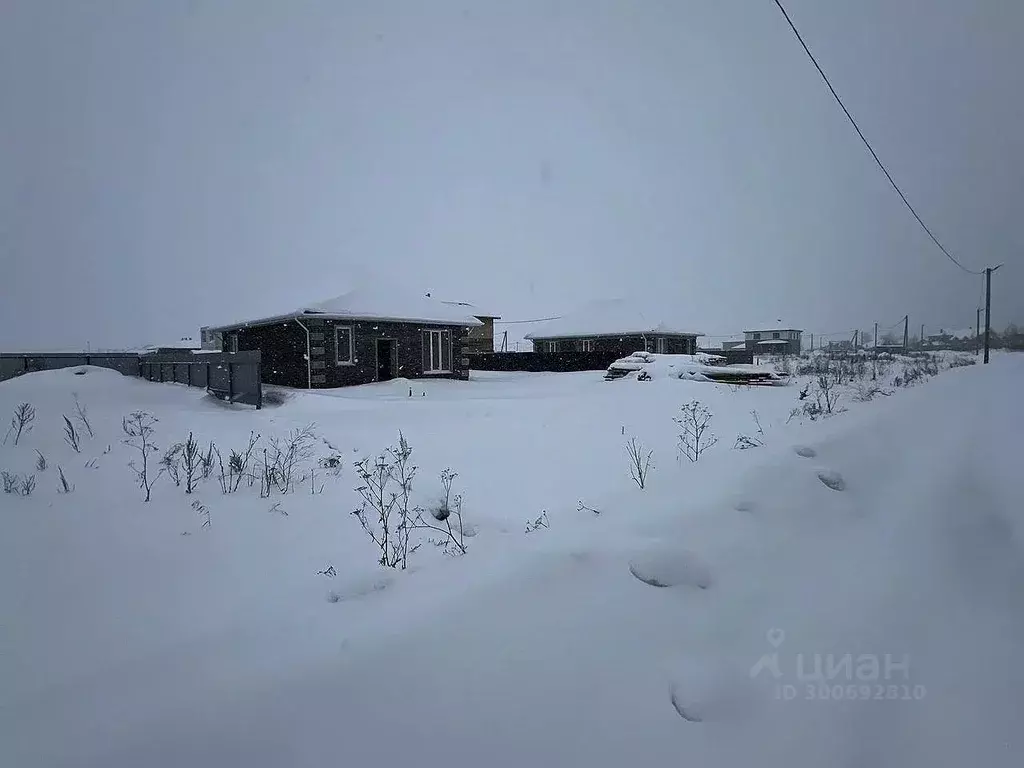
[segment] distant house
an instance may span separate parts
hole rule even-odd
[[[421,295],[406,295],[394,289],[377,288],[370,290],[354,290],[333,299],[300,307],[291,311],[202,329],[204,345],[214,349],[219,339],[224,351],[261,350],[263,383],[305,388],[330,388],[399,378],[468,378],[468,359],[464,356],[468,332],[484,325],[461,305],[452,305]]]
[[[481,325],[469,329],[464,345],[464,354],[477,354],[494,352],[494,320],[500,319],[500,315],[483,312],[470,303],[451,301],[441,301],[444,304],[460,308],[480,321]]]
[[[615,299],[593,302],[572,313],[548,321],[526,336],[533,344],[535,351],[551,353],[566,352],[599,352],[625,357],[639,351],[673,354],[692,354],[696,352],[696,339],[703,334],[676,319],[662,314],[644,304]]]
[[[802,330],[783,326],[777,323],[758,326],[754,326],[753,330],[744,330],[744,341],[746,349],[756,354],[767,355],[797,355],[801,352],[802,344]]]
[[[185,352],[194,351],[200,349],[200,343],[196,341],[193,336],[183,336],[177,339],[164,339],[159,343],[154,343],[145,345],[132,351],[142,354],[149,354],[153,353],[164,354],[176,352]]]

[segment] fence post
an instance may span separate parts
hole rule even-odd
[[[192,371],[192,363],[186,363],[187,367],[187,386],[191,387],[193,386]]]
[[[233,402],[234,396],[234,363],[228,361],[228,402]]]

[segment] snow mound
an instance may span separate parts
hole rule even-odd
[[[712,584],[710,569],[694,553],[683,549],[657,549],[642,553],[631,559],[629,568],[632,575],[644,583],[656,587],[690,586],[706,589]]]
[[[817,456],[817,452],[814,448],[807,446],[795,446],[794,449],[796,455],[804,458],[813,458]]]
[[[755,366],[722,366],[723,358],[705,353],[698,353],[693,355],[659,354],[639,351],[612,363],[608,368],[605,378],[610,380],[629,376],[639,380],[662,379],[674,379],[709,382],[744,383],[778,383],[783,381],[782,377],[772,369]]]

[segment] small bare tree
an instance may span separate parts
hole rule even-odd
[[[63,417],[65,425],[64,430],[64,440],[76,453],[80,453],[81,449],[79,436],[72,421],[65,415]]]
[[[20,481],[19,475],[4,470],[0,472],[0,479],[2,479],[3,491],[6,494],[17,494]]]
[[[379,564],[389,567],[405,569],[410,552],[409,541],[411,528],[414,521],[411,516],[414,510],[410,509],[410,496],[417,467],[411,464],[412,449],[401,432],[398,446],[389,448],[371,463],[369,459],[363,459],[356,463],[356,472],[363,484],[355,489],[363,499],[361,506],[352,513],[359,521],[363,529],[380,550]],[[377,518],[375,522],[370,519],[371,515]]]
[[[24,402],[17,406],[12,416],[10,423],[10,428],[5,436],[4,445],[13,433],[14,439],[14,445],[17,446],[22,436],[31,431],[36,415],[34,407],[30,403]]]
[[[636,437],[632,437],[627,442],[625,448],[629,461],[629,471],[631,477],[640,489],[645,489],[649,472],[652,467],[653,450],[646,450]]]
[[[150,473],[149,457],[159,449],[153,442],[154,426],[158,420],[146,411],[137,411],[122,419],[122,427],[124,435],[122,442],[139,453],[138,460],[132,459],[128,465],[136,477],[139,487],[145,491],[144,501],[149,503],[153,485],[159,477],[159,472],[153,477]]]
[[[710,410],[698,400],[693,400],[681,407],[681,414],[672,420],[684,430],[679,435],[679,450],[689,461],[696,463],[704,452],[717,443],[718,439],[710,429],[713,416]]]
[[[80,402],[78,393],[73,394],[76,412],[75,415],[76,419],[79,421],[88,434],[90,438],[94,438],[94,432],[89,419],[88,416],[86,407]]]
[[[462,516],[462,494],[452,495],[452,487],[454,480],[458,475],[449,467],[442,471],[440,478],[443,491],[443,497],[438,504],[429,510],[432,520],[444,524],[444,527],[439,526],[424,517],[424,509],[417,510],[417,517],[413,527],[431,530],[444,536],[444,539],[429,539],[431,543],[444,549],[446,553],[467,554]],[[452,526],[452,515],[456,519],[456,527]]]
[[[44,454],[37,449],[36,451],[37,455],[36,468],[38,472],[45,472],[48,466],[46,458]]]
[[[212,474],[214,463],[214,455],[215,447],[213,442],[211,441],[206,452],[199,457],[201,476],[203,480],[208,480]]]

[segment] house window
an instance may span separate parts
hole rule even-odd
[[[354,363],[354,349],[353,328],[346,326],[336,326],[334,330],[335,334],[336,354],[336,365],[350,365]]]
[[[760,340],[761,336],[760,332],[755,332],[753,333],[752,334],[752,340],[756,341]]]
[[[583,339],[579,341],[580,345],[580,351],[585,352],[594,352],[594,339]]]
[[[773,339],[780,339],[780,332],[773,332]]]
[[[656,352],[663,355],[666,351],[666,337],[658,337],[656,340]]]
[[[559,352],[559,342],[554,340],[550,340],[541,343],[540,351],[545,352],[551,353],[555,353]]]
[[[239,350],[239,341],[237,333],[231,333],[228,338],[228,351],[231,353],[237,353]]]
[[[449,373],[453,370],[451,360],[452,356],[450,331],[444,330],[423,331],[423,373]]]

